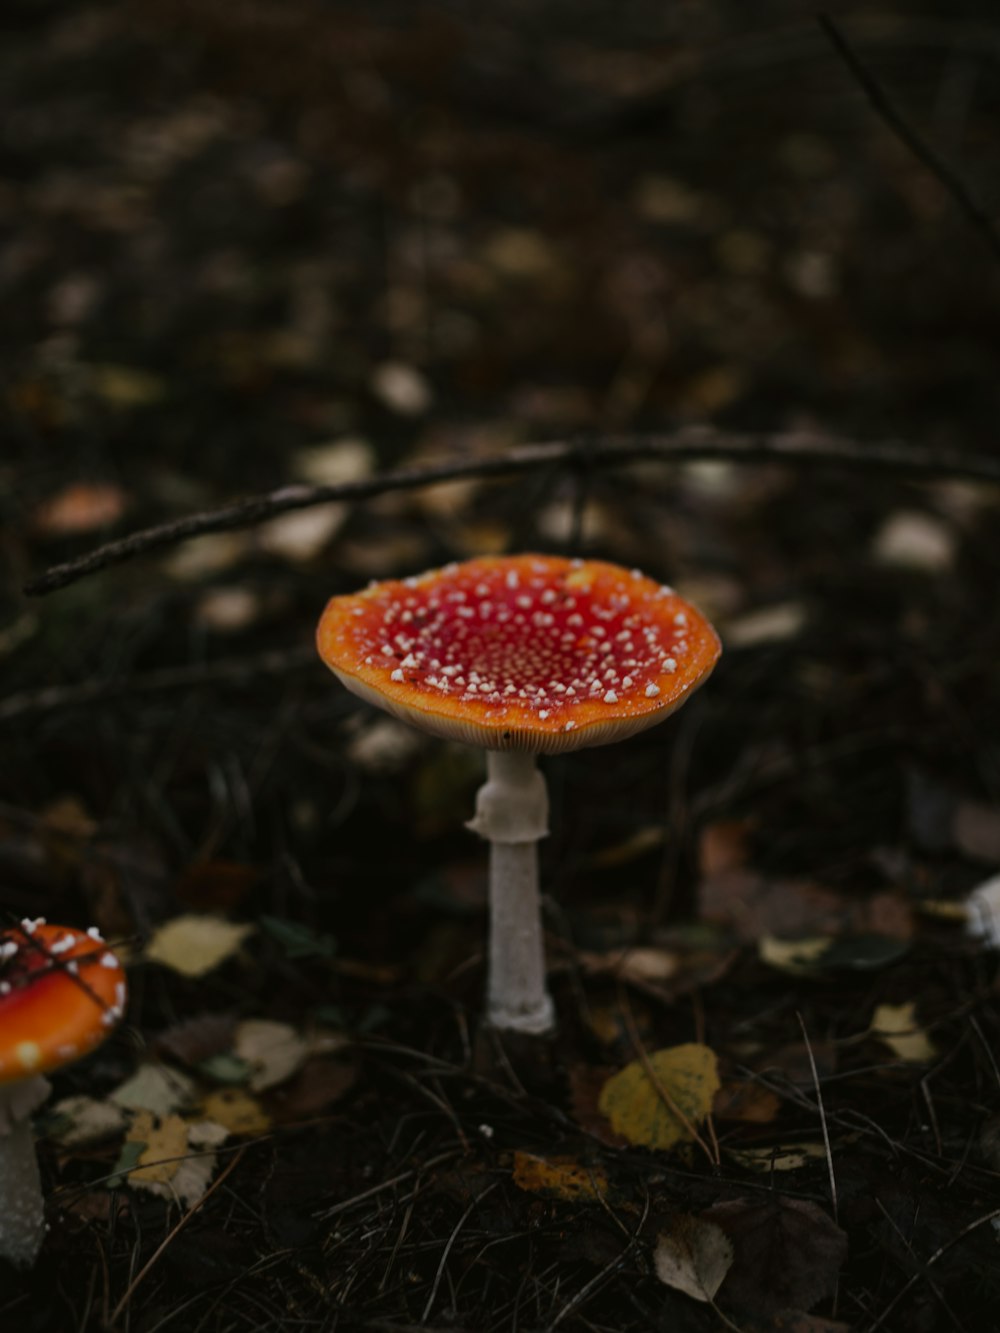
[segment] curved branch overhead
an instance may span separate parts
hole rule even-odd
[[[392,491],[412,490],[453,480],[509,476],[555,466],[569,470],[647,462],[670,464],[696,460],[715,460],[746,464],[780,463],[794,467],[830,466],[897,473],[919,479],[948,476],[1000,486],[1000,459],[951,450],[936,450],[895,441],[863,443],[818,433],[796,432],[768,434],[725,433],[694,427],[663,435],[601,437],[523,445],[491,457],[445,461],[416,468],[395,469],[370,478],[333,485],[290,485],[135,532],[102,545],[81,556],[52,567],[25,583],[24,594],[37,597],[59,590],[87,576],[133,558],[205,534],[250,527],[281,513],[334,501],[358,503]]]

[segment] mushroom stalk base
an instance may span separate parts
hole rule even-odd
[[[547,795],[544,778],[537,769],[534,755],[492,751],[487,754],[488,780],[478,793],[476,816],[468,826],[490,841],[489,897],[490,903],[489,964],[487,1007],[488,1022],[497,1029],[540,1035],[553,1030],[555,1009],[545,987],[545,966],[537,862],[537,841],[547,834]]]
[[[44,1206],[30,1113],[48,1095],[49,1085],[42,1077],[8,1087],[0,1087],[0,1256],[18,1266],[27,1267],[34,1263],[42,1244],[45,1232]]]

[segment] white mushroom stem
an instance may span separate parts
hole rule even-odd
[[[545,780],[537,768],[535,755],[491,750],[487,754],[487,781],[477,793],[476,816],[467,826],[490,842],[489,890],[490,914],[487,1016],[492,1027],[537,1035],[550,1031],[554,1025],[554,1007],[546,989],[544,952],[538,879],[537,841],[548,834],[548,802]]]
[[[45,1234],[44,1205],[30,1116],[48,1095],[51,1086],[44,1078],[36,1076],[8,1085],[0,1085],[0,1257],[18,1266],[27,1267],[34,1263]]]

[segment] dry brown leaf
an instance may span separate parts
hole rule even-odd
[[[110,482],[74,482],[40,504],[34,512],[32,519],[34,529],[44,537],[68,537],[84,535],[109,526],[121,519],[128,506],[128,497],[120,487]]]
[[[196,1066],[208,1058],[230,1051],[237,1021],[231,1014],[207,1012],[195,1015],[171,1026],[157,1036],[153,1044],[154,1051],[158,1054],[168,1056],[187,1066]]]
[[[321,1114],[342,1097],[354,1086],[358,1077],[358,1067],[350,1061],[328,1059],[321,1056],[312,1056],[290,1080],[269,1094],[267,1101],[275,1120],[284,1123],[299,1121]]]
[[[771,1123],[781,1110],[781,1099],[774,1092],[758,1083],[738,1080],[725,1083],[719,1090],[713,1101],[713,1115],[721,1120],[750,1123]]]
[[[733,1262],[734,1253],[732,1244],[723,1230],[713,1222],[692,1215],[680,1215],[673,1219],[670,1230],[658,1236],[653,1256],[655,1272],[661,1282],[701,1302],[713,1301]]]
[[[598,1109],[599,1098],[602,1090],[614,1072],[611,1068],[578,1064],[571,1067],[568,1073],[570,1107],[574,1120],[584,1131],[611,1147],[629,1147],[628,1140],[622,1135],[615,1133]]]
[[[752,826],[751,820],[719,820],[703,825],[698,834],[698,863],[700,875],[707,878],[729,871],[743,869],[749,858],[749,836]]]
[[[839,1273],[847,1254],[847,1236],[820,1207],[810,1202],[775,1195],[717,1203],[701,1216],[722,1228],[733,1244],[734,1260],[726,1279],[726,1298],[757,1313],[774,1314],[789,1308],[807,1310],[835,1292]]]
[[[1000,864],[1000,808],[993,804],[964,800],[958,804],[953,818],[952,835],[955,843],[962,852],[971,859],[993,864]]]

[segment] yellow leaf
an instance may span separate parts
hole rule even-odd
[[[690,1043],[653,1052],[645,1062],[635,1061],[608,1080],[601,1092],[598,1105],[616,1132],[633,1144],[663,1150],[695,1138],[697,1123],[710,1113],[714,1096],[720,1085],[715,1053],[704,1045]]]
[[[254,1135],[264,1133],[272,1126],[269,1118],[256,1098],[239,1088],[223,1088],[209,1094],[202,1103],[203,1113],[209,1120],[221,1125],[234,1135]]]
[[[793,975],[808,975],[815,972],[817,962],[831,946],[831,939],[827,937],[810,937],[788,940],[765,934],[758,940],[758,951],[761,961],[783,972]]]
[[[126,1137],[127,1141],[145,1144],[136,1168],[129,1173],[128,1180],[130,1184],[156,1183],[161,1184],[168,1182],[175,1176],[188,1148],[188,1127],[185,1121],[176,1115],[169,1115],[158,1123],[150,1111],[141,1111],[137,1116]]]
[[[915,1062],[927,1062],[935,1057],[937,1050],[915,1020],[915,1002],[907,1002],[899,1005],[884,1004],[877,1007],[874,1013],[871,1026],[872,1034],[884,1042],[901,1060]]]
[[[823,1143],[806,1143],[798,1145],[777,1146],[755,1149],[729,1150],[727,1154],[732,1160],[752,1171],[765,1172],[780,1172],[800,1169],[811,1161],[827,1156]]]
[[[607,1195],[609,1182],[601,1167],[591,1167],[570,1157],[543,1158],[527,1152],[516,1151],[514,1155],[513,1181],[522,1190],[550,1195],[560,1199],[574,1201],[597,1200]]]
[[[160,963],[185,976],[199,977],[209,972],[233,955],[253,929],[252,925],[232,923],[216,917],[194,914],[186,914],[174,918],[155,931],[146,949],[146,960]]]

